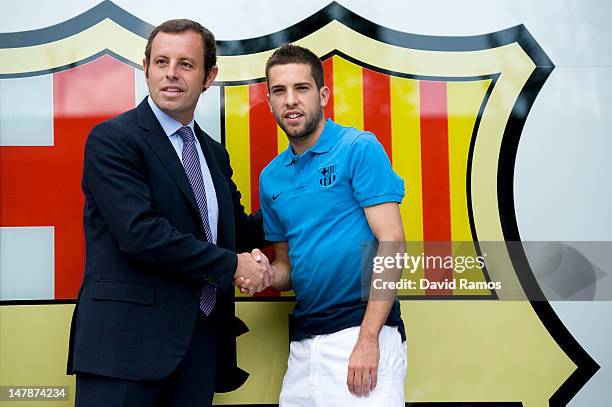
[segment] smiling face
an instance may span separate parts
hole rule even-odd
[[[143,65],[150,96],[155,104],[164,112],[183,124],[187,124],[192,120],[197,102],[202,91],[210,86],[217,74],[217,67],[213,66],[206,78],[204,71],[204,47],[201,35],[191,30],[179,33],[171,33],[159,32],[153,40],[151,50],[150,61],[144,60]]]
[[[296,143],[308,143],[308,148],[316,143],[325,123],[323,108],[327,103],[329,95],[329,89],[325,86],[318,90],[309,65],[300,63],[289,63],[271,66],[268,73],[268,102],[277,122],[287,135],[292,145]]]

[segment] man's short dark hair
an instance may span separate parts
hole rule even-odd
[[[273,66],[293,63],[310,65],[311,72],[318,90],[324,86],[324,75],[323,66],[320,59],[313,52],[306,48],[290,44],[285,44],[274,52],[267,61],[265,69],[266,79],[269,77],[269,71]]]
[[[188,19],[172,19],[174,20],[169,20],[156,27],[149,36],[145,51],[145,58],[148,64],[150,63],[150,59],[153,40],[159,32],[176,34],[191,31],[201,35],[203,43],[204,53],[204,67],[205,77],[208,77],[209,72],[216,63],[216,41],[214,35],[207,29],[198,23]]]

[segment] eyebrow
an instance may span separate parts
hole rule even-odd
[[[309,82],[299,82],[297,83],[290,85],[294,87],[297,86],[314,86]],[[270,87],[271,90],[279,88],[285,88],[288,86],[280,84],[278,85],[274,85]]]
[[[179,61],[187,61],[195,65],[196,61],[196,59],[189,57],[186,56],[178,58]],[[163,54],[158,54],[160,55],[156,55],[152,56],[152,60],[163,59],[167,59],[167,60],[171,59],[171,58]]]

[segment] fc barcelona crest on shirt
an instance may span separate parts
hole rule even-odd
[[[320,177],[319,178],[319,182],[320,186],[325,187],[329,187],[335,182],[336,178],[336,168],[335,164],[331,164],[320,167],[319,172]]]

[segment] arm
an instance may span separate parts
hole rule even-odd
[[[273,280],[272,287],[282,291],[287,291],[292,289],[291,280],[291,269],[292,269],[289,258],[288,247],[288,242],[275,242],[273,246],[275,250],[275,259],[271,265],[273,274]]]
[[[364,319],[361,325],[358,340],[350,357],[347,380],[349,391],[358,396],[362,394],[366,395],[376,387],[379,358],[379,334],[389,315],[394,299],[375,300],[371,291]],[[370,227],[379,242],[386,242],[379,246],[377,256],[393,256],[397,253],[405,251],[404,233],[398,204],[394,202],[388,202],[364,208],[365,213]]]
[[[85,150],[83,180],[83,187],[87,202],[86,211],[98,212],[123,253],[151,269],[169,273],[178,273],[197,282],[209,281],[216,284],[222,291],[231,292],[231,284],[237,265],[237,257],[235,253],[212,244],[198,240],[191,234],[183,233],[176,229],[170,222],[153,208],[151,192],[141,145],[137,137],[124,127],[107,122],[93,129],[88,138]]]

